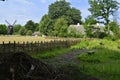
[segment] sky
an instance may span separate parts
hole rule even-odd
[[[16,25],[17,24],[19,24],[24,25],[28,20],[32,20],[37,23],[39,23],[43,15],[48,13],[48,8],[50,4],[55,2],[57,0],[8,0],[4,2],[0,1],[0,24],[8,24],[4,21],[7,20],[11,25],[16,19],[17,21]],[[82,20],[84,20],[89,14],[90,16],[90,12],[88,10],[89,7],[88,0],[68,0],[66,1],[71,3],[71,7],[74,7],[80,10],[81,12]]]

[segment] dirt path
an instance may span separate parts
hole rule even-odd
[[[70,79],[66,79],[69,80],[100,80],[98,78],[90,75],[87,75],[81,72],[81,69],[79,67],[80,62],[81,61],[77,60],[77,55],[78,55],[85,52],[90,51],[88,50],[84,49],[86,50],[73,50],[69,52],[64,54],[50,59],[46,59],[45,61],[50,64],[57,68],[61,68],[62,69],[64,74],[67,74]],[[64,67],[61,67],[62,66]]]
[[[66,64],[69,64],[74,63],[75,64],[79,63],[79,60],[77,60],[77,55],[78,55],[84,52],[89,51],[87,50],[75,50],[71,51],[62,55],[49,59],[44,60],[47,61],[47,62],[52,64],[55,65],[59,65],[64,64],[62,65]]]

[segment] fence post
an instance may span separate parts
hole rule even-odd
[[[16,52],[16,42],[14,40],[13,47],[13,51]]]
[[[23,52],[26,52],[26,48],[25,43],[24,41],[22,45]]]
[[[5,51],[5,45],[4,40],[2,44],[3,44],[3,54]]]
[[[26,50],[28,53],[30,49],[29,48],[29,42],[27,40],[26,47],[27,48]]]
[[[16,48],[18,53],[20,50],[20,44],[19,46],[20,43],[18,42],[16,47],[18,48]]]
[[[12,49],[11,44],[11,42],[9,40],[8,47],[9,47],[8,50],[9,54],[11,51],[11,47]],[[7,51],[7,50],[6,49],[6,51]]]

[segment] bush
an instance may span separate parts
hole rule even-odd
[[[19,31],[19,34],[22,35],[26,35],[26,31],[28,31],[24,28],[26,27],[22,27]]]
[[[106,37],[103,38],[105,39],[114,41],[118,39],[116,36],[110,35]]]
[[[28,30],[26,34],[27,35],[31,36],[32,35],[32,31],[30,30]]]

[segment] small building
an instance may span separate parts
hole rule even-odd
[[[76,32],[82,33],[80,34],[85,35],[85,29],[83,25],[80,25],[79,23],[76,25],[70,25],[68,29],[68,32],[72,32],[70,30],[70,28],[72,28],[76,30]]]
[[[35,32],[31,35],[36,37],[41,35],[41,33],[39,32]]]

